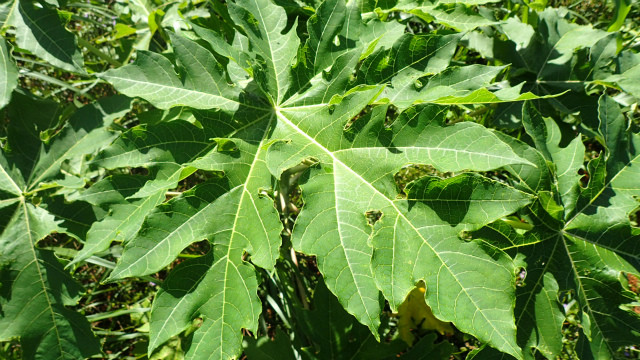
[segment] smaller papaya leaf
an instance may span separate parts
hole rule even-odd
[[[102,209],[86,202],[78,201],[70,203],[62,196],[52,196],[48,197],[44,197],[38,205],[54,216],[59,221],[58,225],[63,229],[66,234],[76,239],[80,240],[85,239],[88,231],[93,223],[104,216],[106,212]]]
[[[212,135],[185,121],[173,121],[154,125],[139,125],[129,130],[116,139],[112,144],[101,151],[93,160],[90,165],[94,168],[116,169],[122,167],[143,167],[148,168],[152,178],[137,192],[131,195],[132,198],[149,196],[161,190],[165,190],[176,187],[179,181],[193,173],[196,169],[186,165],[211,149],[216,144],[209,140]]]
[[[553,180],[551,171],[547,165],[545,158],[541,153],[523,142],[501,132],[497,131],[493,133],[502,141],[509,145],[515,154],[527,160],[536,166],[531,166],[528,164],[513,164],[505,166],[504,169],[514,176],[517,180],[515,186],[520,190],[534,194],[541,190],[546,190],[551,189]]]
[[[2,64],[1,68],[0,85],[0,109],[4,108],[10,101],[13,90],[17,87],[18,81],[18,70],[15,63],[10,55],[9,47],[4,39],[0,39],[0,63]]]
[[[158,108],[165,109],[175,106],[187,106],[198,109],[209,109],[214,107],[229,111],[234,111],[242,104],[246,105],[246,101],[240,98],[240,88],[228,85],[221,72],[221,68],[211,53],[195,42],[178,37],[174,37],[178,50],[180,68],[184,68],[185,77],[181,79],[176,73],[174,66],[165,56],[151,52],[141,51],[137,53],[137,57],[134,63],[120,68],[110,70],[100,75],[104,79],[112,83],[117,90],[124,94],[132,97],[141,94],[145,94],[144,98]],[[188,75],[193,73],[206,74],[206,77],[197,77]]]
[[[576,197],[561,196],[564,207],[558,209],[561,215],[551,221],[540,215],[547,212],[536,210],[536,206],[542,206],[546,195],[551,203],[560,191],[563,174],[567,174],[569,169],[577,169],[583,162],[584,146],[571,146],[575,139],[565,148],[558,147],[559,139],[552,120],[542,118],[532,104],[525,104],[523,114],[525,128],[540,151],[553,159],[548,166],[558,166],[552,171],[558,188],[552,187],[548,190],[538,190],[539,201],[530,206],[531,212],[538,215],[530,218],[533,229],[523,235],[539,239],[534,244],[514,248],[516,258],[523,262],[526,274],[523,285],[517,288],[516,319],[518,330],[518,344],[525,349],[525,358],[533,358],[535,351],[549,358],[556,358],[562,349],[560,329],[562,325],[562,312],[559,307],[559,293],[571,293],[579,304],[582,333],[584,346],[576,348],[582,358],[613,359],[619,347],[636,342],[640,321],[625,305],[633,302],[634,294],[625,290],[624,274],[634,274],[638,272],[626,259],[637,260],[637,231],[629,226],[628,213],[638,206],[631,194],[637,192],[634,186],[627,186],[627,176],[632,176],[637,135],[619,122],[624,120],[613,105],[607,106],[607,100],[604,96],[600,103],[609,110],[600,112],[601,133],[607,133],[607,125],[613,133],[607,137],[622,141],[622,145],[608,143],[607,152],[589,163],[588,168],[592,176],[586,187],[574,185]],[[488,229],[478,233],[491,242],[496,235]],[[616,169],[617,173],[609,174],[607,168]]]
[[[640,205],[637,199],[639,190],[636,179],[639,174],[635,166],[640,160],[640,155],[637,151],[640,140],[640,135],[628,129],[626,121],[619,108],[609,97],[603,95],[600,100],[600,110],[599,115],[600,131],[603,135],[606,148],[605,154],[600,156],[606,160],[606,166],[603,160],[594,160],[589,164],[590,180],[588,187],[582,191],[585,199],[580,203],[580,207],[567,224],[566,228],[569,233],[609,249],[622,255],[638,259],[638,250],[636,230],[630,228],[629,214]]]
[[[601,80],[602,83],[607,84],[614,84],[616,85],[636,98],[640,97],[640,85],[639,87],[636,80],[640,75],[640,65],[637,65],[628,69],[620,74],[615,74]]]
[[[65,70],[85,74],[83,55],[77,44],[77,40],[74,34],[66,30],[60,19],[57,11],[46,6],[37,6],[33,1],[19,0],[11,0],[5,23],[1,26],[14,26],[16,31],[16,42],[19,47],[30,51],[50,64]]]
[[[376,10],[385,12],[400,11],[415,15],[428,23],[433,21],[461,32],[466,32],[481,26],[485,26],[498,23],[497,21],[485,17],[473,10],[470,6],[498,2],[494,0],[454,1],[429,0],[404,0],[396,2],[390,2],[388,6],[383,5],[373,1],[365,2],[366,6]]]
[[[365,60],[359,70],[358,81],[365,84],[390,83],[380,96],[380,100],[386,99],[402,110],[416,103],[463,104],[500,103],[542,98],[530,92],[520,94],[523,84],[512,87],[503,88],[489,92],[488,87],[495,86],[492,81],[506,67],[478,65],[447,67],[461,38],[460,34],[442,35],[414,35],[406,34],[396,41],[391,49],[380,48]],[[543,97],[555,97],[562,94],[542,96]]]
[[[571,214],[578,197],[580,176],[578,172],[583,166],[585,149],[580,136],[576,137],[565,147],[560,147],[562,136],[560,129],[556,123],[551,118],[543,118],[534,106],[532,102],[526,102],[523,108],[523,112],[522,121],[525,129],[532,138],[537,148],[549,163],[553,164],[553,169],[555,175],[557,191],[565,210],[566,217]]]
[[[563,94],[562,96],[554,97],[538,102],[541,111],[546,115],[556,111],[566,114],[578,112],[586,123],[594,116],[596,105],[593,98],[586,93],[593,81],[597,82],[609,77],[613,70],[611,66],[617,54],[615,43],[616,35],[594,28],[590,25],[579,25],[569,20],[566,9],[555,9],[548,6],[544,11],[538,12],[534,26],[522,22],[516,17],[512,17],[497,26],[498,32],[471,33],[464,40],[469,47],[481,53],[485,58],[496,60],[500,64],[511,64],[509,81],[513,86],[524,82],[523,90],[530,92],[537,96],[547,96],[551,94]],[[519,118],[522,112],[521,103],[499,105],[496,117],[501,126],[512,127],[519,125]]]
[[[84,237],[90,223],[104,212],[84,201],[65,205],[61,197],[49,198],[42,202],[33,197],[33,192],[41,187],[42,181],[59,177],[62,162],[78,163],[112,138],[106,128],[114,119],[129,109],[129,100],[119,97],[88,105],[81,109],[45,145],[39,135],[58,126],[58,105],[15,91],[9,110],[8,132],[13,136],[0,154],[0,201],[4,219],[0,233],[0,268],[1,278],[0,303],[3,315],[0,319],[0,340],[5,341],[20,337],[26,359],[83,359],[100,353],[100,346],[87,321],[82,315],[66,307],[76,305],[83,288],[73,280],[51,250],[39,248],[36,243],[52,233],[66,233],[80,238]]]
[[[80,314],[67,308],[76,304],[83,289],[64,270],[52,251],[36,248],[36,242],[54,231],[63,231],[56,226],[54,217],[41,208],[36,207],[22,200],[12,206],[14,213],[0,235],[0,280],[3,285],[0,292],[0,303],[3,315],[0,319],[0,341],[7,341],[18,336],[21,342],[25,359],[83,359],[100,353],[100,344],[93,334],[87,320]]]
[[[425,76],[439,73],[446,69],[450,62],[460,38],[460,34],[444,35],[419,35],[405,34],[397,40],[390,49],[380,48],[364,60],[358,72],[358,82],[365,84],[391,83],[391,87],[383,93],[383,97],[389,97],[395,104],[395,100],[405,100],[397,105],[406,107],[416,101],[416,95],[407,99],[402,99],[413,94],[416,81]]]
[[[11,102],[7,108],[7,114],[11,125],[7,130],[8,137],[7,142],[8,145],[6,155],[10,160],[15,171],[19,171],[21,175],[13,180],[23,182],[30,177],[35,165],[34,161],[39,155],[44,145],[41,140],[40,133],[56,126],[62,111],[60,107],[56,102],[39,98],[26,92],[20,88],[19,90],[14,91]],[[35,184],[29,184],[31,187]]]
[[[470,232],[469,235],[473,238],[481,239],[504,251],[511,249],[535,244],[544,241],[551,235],[534,231],[528,231],[522,235],[521,231],[526,229],[530,230],[533,226],[530,224],[516,220],[506,219],[498,220],[485,226],[478,230]]]
[[[83,154],[92,154],[111,143],[119,133],[109,129],[113,121],[122,117],[131,109],[131,99],[121,95],[111,96],[107,97],[81,108],[74,113],[56,134],[51,144],[45,145],[38,162],[31,172],[29,182],[33,185],[28,189],[33,190],[35,185],[45,182],[59,179],[62,166],[64,165],[67,171],[73,170],[75,174],[82,175]]]

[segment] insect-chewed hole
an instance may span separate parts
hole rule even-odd
[[[393,105],[389,105],[385,116],[385,127],[390,127],[396,119],[400,113],[397,107]]]
[[[383,215],[383,213],[379,210],[370,210],[366,212],[365,211],[365,215],[369,224],[369,225],[373,226],[376,222],[380,220]]]
[[[211,249],[211,244],[208,240],[204,239],[200,241],[191,244],[180,253],[185,257],[196,256],[201,256],[207,254]]]
[[[525,281],[527,273],[526,269],[523,267],[521,267],[517,270],[516,275],[516,286],[521,287],[522,287],[525,285]]]

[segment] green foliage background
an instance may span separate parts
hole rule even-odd
[[[86,0],[0,0],[0,358],[15,359],[272,359],[639,359],[640,329],[640,110],[640,8],[636,1],[470,0],[254,0],[232,1]],[[402,306],[409,293],[423,285],[426,305]]]

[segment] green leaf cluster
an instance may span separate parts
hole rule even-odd
[[[580,359],[612,359],[639,340],[640,231],[637,222],[640,192],[640,138],[637,107],[640,56],[624,20],[632,8],[623,2],[616,5],[616,18],[607,29],[577,23],[568,10],[537,2],[517,7],[494,0],[306,1],[251,0],[220,2],[184,1],[173,4],[139,0],[119,1],[111,8],[89,2],[88,9],[120,15],[108,41],[122,45],[111,56],[69,29],[66,8],[80,5],[65,2],[12,0],[0,3],[0,76],[0,108],[7,119],[2,126],[0,166],[0,342],[19,339],[26,359],[79,359],[101,355],[101,345],[85,315],[75,310],[85,293],[71,271],[90,263],[109,267],[108,283],[144,278],[169,270],[153,299],[148,325],[147,355],[171,352],[187,359],[284,358],[325,359],[447,358],[462,355],[445,339],[428,334],[408,345],[396,336],[396,312],[418,285],[426,287],[423,299],[437,319],[477,344],[466,359],[554,359],[574,352]],[[24,89],[24,58],[112,87],[115,95],[66,107]],[[579,341],[569,346],[562,332],[569,317],[576,317]],[[66,255],[59,239],[67,239],[83,246]],[[204,241],[206,251],[196,256],[188,252]],[[84,49],[99,61],[88,66]]]

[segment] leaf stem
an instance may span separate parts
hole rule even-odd
[[[502,221],[513,227],[513,228],[525,230],[532,230],[534,226],[530,224],[514,220],[506,219],[502,219]]]
[[[76,87],[65,82],[41,73],[28,70],[24,69],[20,69],[20,74],[45,81],[60,87],[71,91],[88,98],[91,100],[95,100],[93,96]]]
[[[110,64],[114,66],[118,67],[122,66],[122,63],[114,59],[110,56],[97,48],[92,44],[88,41],[81,37],[77,37],[79,45],[84,47],[92,53],[102,59],[106,61]]]

